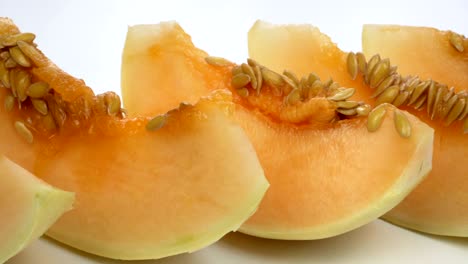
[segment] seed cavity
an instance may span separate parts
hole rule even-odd
[[[16,121],[14,124],[14,126],[17,132],[27,143],[32,144],[33,142],[33,136],[32,132],[28,129],[24,123],[20,121]]]
[[[168,118],[167,114],[162,114],[164,115],[159,115],[155,117],[148,122],[146,126],[146,129],[149,131],[155,131],[161,129],[166,123]]]

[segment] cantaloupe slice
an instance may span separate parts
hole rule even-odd
[[[232,86],[241,79],[234,80],[232,72],[236,75],[241,74],[240,68],[223,59],[210,57],[204,62],[205,53],[199,53],[195,58],[184,56],[200,51],[192,45],[186,45],[175,54],[173,47],[180,47],[182,43],[189,43],[190,39],[177,25],[172,25],[172,31],[161,30],[168,27],[164,24],[129,27],[122,64],[124,101],[130,113],[159,113],[161,106],[187,100],[199,94],[201,90],[190,91],[193,85],[197,87],[208,81],[217,85],[205,87],[205,92],[218,87],[229,89],[234,93],[235,118],[245,130],[254,146],[271,185],[258,210],[241,228],[242,232],[262,237],[280,239],[317,239],[337,235],[361,226],[377,218],[395,206],[416,186],[431,169],[433,130],[413,116],[408,115],[412,128],[412,135],[408,138],[401,137],[394,129],[394,108],[389,107],[382,126],[374,133],[368,132],[366,117],[344,117],[336,112],[338,105],[321,95],[289,105],[289,97],[284,93],[288,88],[277,73],[268,73],[279,78],[282,86],[274,87],[264,72],[263,86],[256,92],[251,81],[242,88]],[[163,81],[155,85],[146,84],[144,80],[152,77],[164,75]],[[149,93],[152,98],[151,102],[137,104],[133,102],[142,102]],[[259,69],[257,63],[250,61],[251,66],[242,67]],[[213,69],[225,74],[211,76]],[[177,81],[180,76],[184,76],[186,84]],[[196,72],[192,67],[193,63],[198,64]],[[158,56],[153,55],[157,46]],[[199,76],[208,76],[206,80]],[[166,60],[170,55],[172,60]]]
[[[414,109],[414,105],[400,107],[410,112],[435,129],[433,170],[425,181],[400,205],[385,217],[395,223],[426,232],[445,235],[467,236],[468,232],[468,196],[467,168],[461,165],[468,161],[468,136],[463,134],[463,121],[455,121],[449,126],[444,125],[444,119],[438,118],[432,120],[427,112],[427,106],[421,111]],[[375,105],[377,99],[370,97],[377,89],[371,89],[360,74],[353,80],[348,72],[347,63],[348,54],[338,48],[330,38],[311,25],[276,25],[258,20],[249,32],[249,52],[251,57],[274,69],[288,69],[300,75],[314,72],[323,79],[331,77],[344,86],[357,88],[353,98]],[[409,74],[419,75],[422,80],[431,78],[439,83],[454,87],[454,94],[459,93],[468,87],[467,77],[464,73],[468,72],[467,51],[459,52],[450,43],[450,33],[428,28],[365,26],[363,34],[363,47],[368,60],[378,52],[382,60],[389,55],[391,64],[399,67],[395,70],[404,76]],[[441,113],[448,104],[441,102],[438,108]],[[420,98],[427,94],[427,90],[419,96]],[[466,38],[463,44],[468,47]]]
[[[468,168],[466,164],[468,160],[468,134],[462,134],[462,122],[456,122],[447,127],[440,119],[431,120],[424,109],[420,112],[412,110],[415,114],[435,128],[435,137],[433,170],[427,179],[409,196],[398,206],[384,217],[386,219],[397,224],[425,232],[443,235],[460,236],[468,236]],[[378,53],[383,57],[389,57],[394,65],[398,65],[400,71],[405,74],[419,75],[423,80],[431,78],[454,88],[456,92],[465,91],[468,95],[468,38],[463,40],[464,51],[460,52],[451,44],[450,40],[452,33],[431,28],[379,25],[366,25],[363,29],[363,50],[366,55]],[[465,122],[468,124],[468,116]]]
[[[255,152],[245,133],[233,120],[233,104],[228,93],[222,91],[214,93],[199,101],[195,106],[184,104],[162,116],[127,118],[120,106],[120,98],[112,92],[97,96],[80,80],[76,79],[62,71],[49,60],[29,41],[15,42],[30,62],[30,66],[7,68],[10,88],[6,89],[4,79],[0,85],[0,100],[7,107],[0,107],[0,152],[36,174],[40,178],[53,185],[76,193],[76,209],[64,215],[47,233],[51,237],[78,249],[106,257],[120,259],[141,259],[158,258],[197,250],[218,240],[227,233],[237,229],[256,209],[268,186]],[[9,19],[0,19],[0,38],[26,38],[31,35],[18,35],[18,30]],[[42,93],[37,87],[39,82],[46,82],[50,89]],[[47,114],[42,113],[43,108],[32,100],[39,100],[47,105]],[[37,85],[32,88],[23,85],[29,81]],[[21,95],[26,88],[27,98],[22,102]],[[14,97],[13,106],[7,104],[10,97]]]
[[[32,242],[45,233],[50,226],[64,213],[72,208],[75,194],[57,189],[39,179],[24,169],[9,160],[4,156],[0,154],[0,213],[1,217],[0,224],[0,263],[3,263],[10,258],[26,247]]]

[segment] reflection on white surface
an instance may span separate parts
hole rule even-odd
[[[237,233],[232,233],[213,245],[198,252],[176,256],[158,260],[131,262],[139,264],[204,264],[211,263],[236,264],[240,263],[245,264],[313,263],[334,264],[348,263],[397,264],[405,263],[446,264],[466,263],[468,257],[468,239],[440,237],[422,234],[410,231],[394,226],[383,221],[378,220],[361,228],[343,235],[327,239],[312,241],[284,241],[261,239]],[[111,260],[97,257],[68,248],[48,239],[41,239],[12,259],[6,264],[27,264],[31,263],[64,264],[89,264],[93,263],[120,264],[128,262]]]

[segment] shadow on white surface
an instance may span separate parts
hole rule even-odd
[[[282,241],[257,238],[237,233],[228,234],[222,240],[207,248],[191,254],[184,254],[157,260],[131,262],[139,264],[170,264],[191,263],[195,264],[218,263],[241,263],[245,264],[262,263],[376,263],[464,263],[468,257],[468,238],[458,238],[440,237],[414,232],[394,226],[383,221],[378,220],[361,228],[343,235],[327,239],[311,241]],[[8,264],[24,264],[37,263],[56,264],[60,263],[75,264],[101,263],[110,264],[120,264],[128,262],[107,259],[91,255],[60,244],[50,239],[43,238],[6,263]]]

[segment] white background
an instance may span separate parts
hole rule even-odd
[[[453,30],[468,36],[468,1],[461,1],[327,1],[295,1],[291,0],[275,1],[169,1],[50,1],[0,0],[0,15],[12,18],[22,30],[36,33],[39,46],[55,63],[71,74],[83,79],[98,92],[109,90],[119,91],[121,54],[128,25],[173,20],[178,21],[187,32],[192,35],[194,43],[211,54],[225,57],[236,62],[244,61],[247,56],[247,32],[256,19],[262,19],[277,23],[309,23],[319,27],[345,50],[360,50],[360,36],[362,23],[384,23],[428,26]],[[371,224],[345,235],[321,241],[297,242],[272,241],[252,238],[238,234],[231,234],[215,245],[196,253],[147,263],[388,263],[468,263],[468,239],[444,238],[420,234],[398,228],[378,220]],[[41,239],[7,264],[114,263],[108,260],[92,257],[60,246],[48,240]]]

